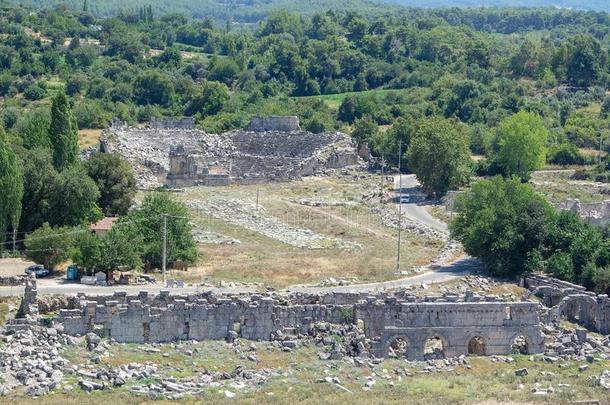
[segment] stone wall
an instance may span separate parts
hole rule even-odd
[[[523,285],[530,290],[528,296],[536,295],[548,309],[544,315],[545,321],[549,323],[558,324],[563,317],[590,330],[604,334],[610,334],[610,300],[606,294],[597,295],[592,292],[587,291],[584,287],[543,275],[529,275],[523,278]]]
[[[610,219],[610,199],[602,202],[582,203],[577,199],[568,199],[563,203],[554,205],[558,210],[569,211],[577,213],[586,223],[601,225],[607,223]]]
[[[300,131],[300,126],[298,117],[294,116],[273,116],[269,117],[254,117],[246,129],[247,131],[258,132],[267,132],[271,131],[288,132]]]
[[[195,121],[195,117],[166,118],[160,118],[152,117],[148,126],[152,129],[182,129],[191,130],[196,128]]]
[[[254,294],[248,295],[217,295],[211,294],[171,295],[166,291],[154,296],[144,291],[136,296],[129,296],[123,291],[108,297],[79,295],[80,309],[62,310],[54,322],[62,324],[65,332],[74,335],[81,335],[92,331],[120,342],[165,342],[179,340],[225,339],[231,331],[244,338],[255,340],[268,340],[278,331],[290,330],[305,333],[317,322],[327,322],[335,324],[360,324],[368,338],[373,339],[372,353],[380,358],[386,356],[390,344],[399,337],[408,342],[408,358],[423,359],[426,339],[436,336],[443,341],[445,356],[467,355],[470,341],[474,338],[482,339],[485,354],[505,354],[510,352],[513,340],[518,336],[523,336],[527,342],[529,352],[534,353],[541,350],[542,337],[539,327],[539,304],[530,302],[502,302],[496,296],[482,297],[469,294],[464,297],[452,296],[427,297],[423,300],[410,295],[392,296],[386,295],[368,296],[361,294],[295,295],[287,296]]]

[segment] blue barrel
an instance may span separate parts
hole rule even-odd
[[[78,280],[78,270],[76,266],[69,266],[67,270],[67,280],[74,281]]]

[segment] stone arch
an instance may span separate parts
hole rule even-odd
[[[446,338],[438,333],[432,333],[425,339],[423,344],[422,351],[425,360],[432,359],[442,359],[446,357],[446,353],[449,346]]]
[[[488,339],[487,339],[480,334],[475,334],[469,338],[466,344],[468,355],[482,356],[486,355],[486,347]]]
[[[409,350],[411,346],[409,339],[405,336],[400,334],[390,336],[387,340],[386,347],[386,352],[389,356],[394,355],[393,357],[405,358],[406,359],[408,358]]]
[[[599,330],[596,317],[597,301],[589,295],[580,294],[578,295],[572,295],[564,298],[557,306],[553,308],[556,317],[555,321],[558,322],[563,317],[587,328],[595,331]]]

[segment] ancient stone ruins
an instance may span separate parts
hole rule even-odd
[[[339,132],[317,134],[301,130],[297,117],[253,118],[247,129],[218,134],[208,134],[196,128],[193,120],[189,118],[152,120],[148,128],[131,128],[116,120],[102,135],[101,148],[102,152],[117,152],[126,158],[133,166],[137,173],[138,187],[149,188],[166,184],[173,187],[181,187],[197,185],[225,185],[231,182],[247,184],[269,181],[282,181],[296,179],[329,169],[341,168],[359,163],[356,144],[350,136]]]
[[[281,334],[306,334],[315,324],[322,323],[355,326],[364,333],[360,352],[382,358],[399,350],[407,359],[424,360],[427,341],[437,339],[442,347],[439,353],[443,358],[470,354],[489,355],[510,353],[516,341],[521,343],[523,353],[538,353],[544,348],[540,322],[557,325],[562,315],[592,330],[605,334],[610,333],[610,301],[606,295],[596,296],[566,283],[540,276],[525,278],[524,284],[531,288],[529,296],[538,295],[551,307],[525,299],[517,302],[505,301],[496,296],[478,296],[469,291],[463,296],[449,294],[419,298],[404,291],[393,294],[368,295],[363,293],[291,294],[222,294],[205,293],[186,295],[170,295],[169,290],[153,296],[144,291],[132,297],[118,290],[111,296],[87,296],[81,293],[51,321],[66,334],[76,336],[92,333],[121,342],[154,343],[184,340],[217,340],[240,337],[252,340],[271,340]],[[37,301],[35,281],[28,281],[21,308],[28,308],[25,314],[36,314],[34,307]],[[7,327],[19,329],[22,322],[16,318]]]

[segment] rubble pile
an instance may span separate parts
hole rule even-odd
[[[610,359],[610,336],[598,337],[587,333],[587,329],[579,329],[572,330],[559,326],[555,326],[544,324],[541,328],[545,336],[545,352],[541,355],[533,357],[535,359],[541,359],[548,362],[565,361],[584,361],[593,362],[596,357],[603,359]]]
[[[300,205],[308,206],[313,207],[336,207],[355,206],[359,205],[356,201],[335,200],[331,199],[311,198],[302,198],[292,201]]]
[[[0,382],[0,396],[20,387],[24,387],[27,395],[34,396],[45,395],[58,386],[61,382],[69,362],[60,355],[62,347],[76,345],[76,339],[63,333],[55,328],[47,328],[24,322],[20,324],[15,333],[1,336],[4,343],[0,348],[0,374],[3,378]]]
[[[363,330],[355,325],[351,324],[333,324],[325,322],[316,322],[307,330],[300,333],[293,330],[279,330],[272,334],[271,338],[272,344],[284,351],[289,352],[298,347],[306,345],[314,345],[325,350],[318,352],[318,357],[323,360],[338,360],[347,357],[360,358],[365,357],[369,357],[371,342],[365,335]]]
[[[187,201],[187,205],[191,208],[197,210],[202,214],[260,233],[268,237],[299,248],[315,249],[336,248],[352,250],[361,248],[359,244],[340,239],[319,235],[308,229],[298,228],[287,224],[279,219],[267,214],[264,207],[236,199],[224,199],[196,200]]]
[[[280,375],[279,371],[274,369],[245,369],[241,366],[237,366],[234,371],[230,373],[205,370],[192,377],[178,379],[169,377],[160,379],[159,383],[136,384],[129,390],[136,395],[145,395],[154,398],[179,399],[185,396],[204,395],[204,389],[216,387],[220,387],[228,383],[228,387],[238,391],[264,383],[270,378]],[[225,390],[225,396],[232,397],[235,395],[232,391]],[[151,377],[156,376],[152,373]]]

